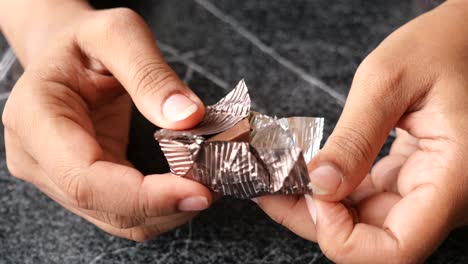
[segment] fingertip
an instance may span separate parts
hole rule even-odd
[[[188,212],[193,212],[200,211],[204,210],[208,208],[210,204],[206,196],[191,196],[189,197],[184,198],[178,202],[178,209],[179,211]]]
[[[149,88],[138,88],[136,92],[135,89],[127,88],[136,106],[147,119],[154,124],[162,128],[177,130],[183,130],[191,128],[200,123],[204,116],[205,112],[205,107],[203,103],[193,91],[188,88],[185,84],[181,82],[175,74],[171,74],[172,77],[165,82],[153,85]],[[147,86],[140,85],[140,86],[147,87]]]
[[[308,165],[310,182],[309,184],[313,193],[314,199],[330,202],[338,202],[344,199],[354,191],[363,181],[366,177],[356,177],[356,175],[351,176],[342,169],[343,168],[342,164],[336,161],[336,160],[325,153],[319,155]]]
[[[174,93],[170,95],[163,101],[161,109],[162,116],[165,122],[161,125],[166,128],[178,130],[188,129],[193,127],[200,123],[204,116],[205,112],[205,108],[203,104],[199,98],[195,95],[190,92],[192,94],[180,93]]]
[[[338,190],[341,184],[343,179],[343,175],[340,169],[332,163],[327,162],[320,164],[316,167],[309,173],[310,183],[314,194],[322,196],[331,195],[335,194]]]
[[[194,212],[206,210],[210,207],[214,200],[213,195],[208,188],[201,184],[197,182],[187,179],[176,176],[172,177],[177,177],[182,180],[187,184],[184,189],[185,193],[180,197],[177,203],[177,207],[179,211],[184,212]]]
[[[207,187],[200,183],[193,180],[178,176],[171,174],[165,174],[166,180],[171,182],[170,184],[175,188],[182,193],[184,193],[182,196],[186,197],[191,196],[202,196],[207,198],[208,203],[212,203],[213,199],[212,198],[213,194],[212,193]]]
[[[159,175],[149,175],[145,177],[144,190],[142,191],[150,195],[148,199],[152,200],[155,204],[159,205],[159,208],[165,208],[168,210],[164,210],[164,215],[175,213],[178,211],[199,211],[204,210],[211,206],[213,199],[212,194],[208,188],[197,182],[171,174],[161,174]],[[175,208],[175,212],[172,208]]]
[[[397,184],[398,186],[398,177],[401,170],[404,164],[408,158],[402,155],[394,154],[395,155],[390,155],[383,158],[378,162],[374,166],[371,171],[371,179],[376,190],[381,191],[388,191],[397,193],[398,191]]]
[[[317,212],[316,208],[315,203],[311,195],[305,194],[307,195],[304,195],[306,203],[307,208],[314,224],[317,225]]]
[[[350,223],[352,228],[353,221],[348,209],[340,202],[330,202],[317,199],[314,196],[312,199],[314,207],[316,212],[317,222],[322,224],[322,228],[326,227],[330,232],[334,228],[338,229],[334,231],[336,231],[342,228],[343,224],[347,224]]]
[[[198,102],[196,102],[197,109],[189,116],[185,119],[180,121],[175,124],[174,125],[174,129],[180,130],[189,129],[190,129],[198,125],[203,119],[204,118],[206,109],[205,110],[205,106],[198,98]]]

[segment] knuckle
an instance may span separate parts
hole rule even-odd
[[[17,124],[17,120],[20,112],[17,111],[19,106],[22,105],[18,101],[15,94],[15,90],[17,90],[21,87],[14,86],[12,93],[7,100],[2,114],[2,122],[4,126],[4,128],[14,131]]]
[[[338,246],[338,243],[334,240],[330,238],[329,241],[320,243],[320,247],[324,255],[326,256],[333,261],[337,263],[346,263],[347,256],[351,255],[353,250],[353,246],[349,244]]]
[[[155,225],[156,226],[149,227],[145,227],[130,229],[129,235],[129,239],[130,239],[137,242],[143,242],[151,239],[161,234],[161,232],[157,226]]]
[[[289,217],[285,214],[275,214],[271,216],[272,220],[279,224],[279,225],[284,226],[287,221],[287,217]]]
[[[29,160],[24,157],[22,150],[17,150],[18,146],[14,146],[16,145],[10,142],[14,140],[11,132],[9,128],[5,127],[4,140],[5,138],[5,152],[6,156],[5,159],[5,163],[9,172],[11,176],[22,180],[31,181],[30,177],[27,177],[29,173],[26,168],[27,168],[32,164],[28,164]]]
[[[357,69],[355,78],[359,81],[363,81],[372,86],[377,88],[391,91],[397,88],[401,87],[404,72],[402,67],[394,62],[376,58],[370,57],[367,57],[361,64]]]
[[[140,15],[131,9],[122,7],[116,8],[103,11],[104,15],[100,17],[100,21],[101,21],[99,29],[106,33],[112,33],[112,34],[116,33],[120,30],[125,30],[129,28],[134,28],[134,26],[139,26],[144,23],[144,22]]]
[[[336,248],[331,246],[324,246],[321,244],[320,243],[320,248],[323,254],[328,258],[333,261],[337,263],[340,263],[340,256],[337,252]]]
[[[27,180],[27,178],[22,168],[17,164],[19,163],[12,161],[15,159],[9,155],[7,150],[6,161],[6,165],[9,172],[13,177],[24,180]]]
[[[375,152],[374,147],[366,136],[357,129],[350,126],[341,126],[338,131],[330,142],[334,148],[342,150],[339,152],[341,153],[353,156],[353,159],[345,159],[348,160],[355,160],[358,162],[365,162],[369,164],[373,161]]]
[[[389,259],[392,259],[392,263],[398,263],[407,264],[417,263],[421,262],[417,260],[414,256],[414,254],[409,254],[404,252],[404,250],[401,250],[399,247],[395,246],[396,247],[387,248],[383,253],[383,255],[388,256],[389,256]]]
[[[135,206],[135,208],[138,208],[141,213],[143,217],[149,217],[151,213],[150,214],[150,210],[155,210],[155,208],[151,209],[152,208],[150,204],[151,204],[148,192],[142,192],[141,197],[143,198],[141,199],[140,200],[139,205]],[[159,215],[158,213],[157,215]]]
[[[86,187],[85,181],[83,179],[80,174],[70,172],[62,174],[62,181],[64,182],[64,186],[65,192],[68,196],[72,205],[73,205],[79,208],[86,209],[92,209],[92,194],[90,189]]]
[[[358,83],[357,87],[367,87],[367,88],[372,96],[368,102],[362,102],[364,103],[368,103],[376,109],[384,110],[392,107],[396,103],[400,104],[406,100],[408,90],[403,89],[403,84],[405,75],[405,71],[404,67],[391,61],[387,61],[371,57],[372,58],[366,58],[358,68],[353,82]]]
[[[419,87],[407,86],[405,79],[406,73],[405,66],[390,59],[386,60],[376,56],[370,56],[363,61],[357,70],[352,84],[351,92],[355,92],[361,96],[359,104],[369,109],[374,109],[367,114],[375,121],[382,120],[394,119],[396,115],[402,114],[412,102],[424,95],[424,90]],[[419,84],[422,88],[425,85]],[[411,89],[406,89],[406,86]]]
[[[134,215],[140,215],[143,217],[151,217],[149,216],[154,215],[158,216],[162,214],[160,214],[159,206],[152,206],[149,192],[145,191],[141,191],[140,194],[139,199],[136,199],[136,203],[137,203],[134,207],[136,211]]]
[[[2,114],[2,122],[5,128],[9,128],[10,130],[13,126],[14,122],[14,116],[12,113],[12,111],[11,106],[7,103]]]
[[[133,228],[138,226],[142,223],[142,219],[135,217],[131,217],[118,215],[106,212],[105,212],[103,216],[104,221],[108,223],[110,225],[116,228],[121,229],[126,229]]]
[[[93,33],[103,42],[115,42],[116,37],[128,36],[133,30],[142,28],[145,24],[144,20],[134,11],[128,8],[121,7],[97,12],[94,16],[91,16],[81,24],[79,32],[83,33],[89,31],[91,27]]]
[[[156,61],[153,59],[146,59],[144,55],[140,55],[133,61],[136,61],[134,68],[134,74],[131,83],[133,86],[134,95],[141,97],[156,94],[173,83],[177,81],[177,79],[174,74],[163,61]]]
[[[143,21],[142,17],[139,14],[133,10],[129,8],[123,7],[117,7],[119,8],[109,9],[110,13],[116,22],[117,21],[122,21],[126,22],[130,21],[141,22]]]
[[[154,194],[150,191],[150,187],[143,181],[140,188],[139,193],[138,199],[135,199],[135,203],[133,207],[135,210],[134,214],[142,217],[147,218],[167,215],[177,211],[176,207],[169,202],[161,203],[162,199],[154,199]]]

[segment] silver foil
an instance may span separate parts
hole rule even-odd
[[[281,118],[271,117],[252,111],[250,117],[250,125],[252,129],[250,140],[251,145],[257,148],[300,148],[303,152],[304,158],[306,163],[310,162],[318,151],[320,146],[320,142],[323,136],[324,118],[308,117],[297,117]]]
[[[250,99],[245,81],[241,80],[234,90],[216,104],[208,107],[203,121],[195,129],[184,131],[175,131],[163,129],[156,132],[155,137],[159,142],[162,150],[168,161],[172,174],[192,179],[205,185],[215,192],[240,198],[250,198],[266,194],[302,194],[312,192],[309,181],[306,165],[319,150],[323,128],[323,118],[303,117],[277,118],[250,111]],[[205,136],[222,132],[232,127],[245,118],[249,118],[251,129],[250,142],[237,142],[219,141],[207,142]]]

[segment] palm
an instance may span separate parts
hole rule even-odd
[[[352,215],[355,223],[362,223],[384,228],[398,224],[408,218],[412,214],[419,215],[424,210],[431,210],[430,204],[438,199],[438,184],[434,183],[434,179],[443,179],[447,172],[442,164],[447,164],[446,153],[435,151],[441,141],[429,139],[418,139],[410,135],[405,131],[399,129],[397,138],[393,144],[390,153],[376,164],[358,188],[344,201]],[[307,239],[317,241],[315,225],[311,220],[304,197],[280,196],[268,196],[260,199],[260,205],[273,219],[282,224],[297,234]],[[431,225],[441,224],[431,219]],[[448,231],[442,229],[442,233]]]
[[[60,83],[63,78],[67,80],[67,87],[61,87],[62,93],[53,92],[47,95],[62,104],[56,104],[63,108],[55,110],[58,112],[71,110],[74,117],[72,121],[79,127],[83,129],[95,139],[94,150],[101,152],[99,159],[125,165],[130,165],[126,158],[126,152],[128,141],[132,101],[130,97],[123,88],[116,78],[109,73],[100,63],[94,61],[90,63],[74,56],[66,59],[75,62],[65,65],[59,65],[66,72],[72,72],[78,75],[76,79],[68,80],[68,75],[54,74],[49,77],[57,83]],[[73,65],[80,65],[79,70]],[[94,147],[91,147],[87,150],[92,151]],[[99,150],[95,149],[98,145]]]
[[[90,113],[90,117],[94,126],[96,134],[96,139],[104,152],[104,159],[114,162],[127,165],[126,156],[126,152],[128,140],[131,105],[131,101],[127,93],[113,98],[112,101],[95,109]]]
[[[97,161],[105,165],[106,169],[118,175],[122,175],[120,180],[128,179],[126,184],[137,177],[129,180],[130,174],[126,175],[130,170],[136,175],[140,173],[127,167],[132,167],[126,156],[127,145],[129,140],[129,129],[132,105],[132,100],[115,78],[110,76],[101,69],[77,76],[73,81],[62,81],[66,76],[59,74],[53,74],[47,77],[52,81],[46,83],[41,91],[51,107],[53,116],[60,116],[61,120],[65,117],[61,125],[66,128],[67,142],[74,141],[73,152],[78,145],[79,157],[93,162]],[[197,213],[191,212],[183,212],[160,216],[137,217],[112,213],[96,210],[84,210],[68,203],[59,194],[57,186],[38,187],[55,200],[71,211],[85,218],[110,233],[126,237],[149,237],[164,232],[184,223],[193,217]],[[98,184],[112,190],[117,188],[121,183],[114,183],[109,180],[108,175],[102,174],[96,174],[100,176],[92,179]],[[131,224],[131,228],[117,228],[106,223],[109,219],[115,223],[121,223],[125,226]],[[65,68],[72,66],[62,65],[64,69],[74,73],[88,71],[90,69],[82,69],[78,70]],[[41,178],[47,178],[47,172],[43,171]],[[174,177],[171,175],[160,175],[161,180],[168,176]],[[156,179],[156,174],[147,178]],[[65,145],[64,150],[68,151],[69,147]],[[79,66],[82,62],[76,62]],[[119,164],[126,166],[117,166]]]
[[[429,177],[437,168],[438,161],[434,153],[429,153],[422,150],[419,145],[419,140],[404,131],[400,130],[388,156],[385,157],[374,166],[371,172],[364,180],[354,193],[350,194],[349,201],[356,211],[357,221],[381,227],[393,206],[410,193],[418,183],[421,180],[418,175],[425,175],[422,177]]]

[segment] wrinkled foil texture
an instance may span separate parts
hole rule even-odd
[[[307,171],[307,164],[318,151],[323,134],[324,119],[311,117],[296,117],[282,118],[270,117],[250,110],[251,103],[246,83],[242,79],[234,90],[216,104],[207,107],[204,119],[195,129],[183,131],[175,131],[164,129],[157,131],[155,135],[168,162],[172,173],[201,183],[215,192],[240,198],[250,198],[268,194],[303,194],[312,192]],[[207,142],[208,136],[222,132],[234,126],[245,118],[249,119],[251,129],[250,136],[250,142],[215,141]]]

